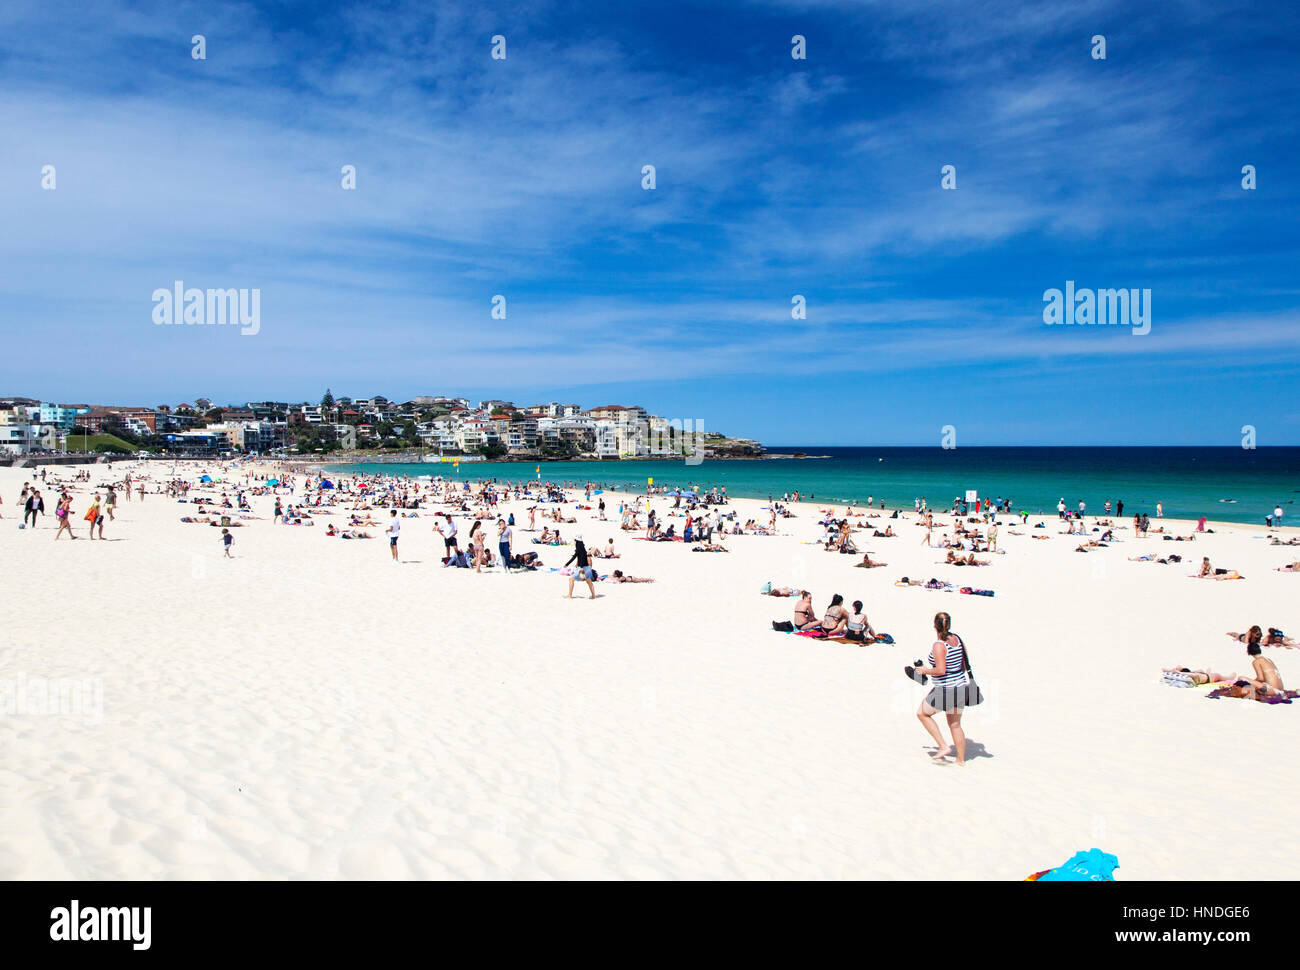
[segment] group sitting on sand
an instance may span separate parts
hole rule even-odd
[[[854,601],[852,613],[843,606],[844,599],[841,594],[836,593],[821,620],[816,619],[813,609],[811,593],[807,590],[799,590],[800,598],[794,609],[794,621],[773,621],[773,629],[779,632],[796,632],[810,634],[826,639],[843,639],[863,644],[879,641],[892,642],[892,638],[885,634],[878,634],[870,625],[861,601]],[[788,587],[779,590],[769,590],[767,595],[788,595]]]

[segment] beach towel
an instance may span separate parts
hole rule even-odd
[[[1036,875],[1035,881],[1114,881],[1113,870],[1119,867],[1118,857],[1096,848],[1079,852],[1060,867]]]
[[[1260,702],[1270,704],[1291,704],[1295,698],[1300,697],[1300,691],[1292,690],[1287,690],[1280,693],[1272,691]],[[1244,699],[1241,688],[1235,684],[1229,684],[1211,691],[1206,696],[1211,699],[1217,699],[1225,697]]]

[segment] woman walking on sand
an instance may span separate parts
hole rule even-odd
[[[71,496],[65,492],[62,496],[56,509],[56,516],[60,522],[55,537],[56,541],[60,538],[64,531],[68,533],[71,539],[75,540],[76,536],[72,531],[70,523],[71,515]]]
[[[934,618],[935,640],[925,665],[916,667],[915,674],[932,677],[932,687],[917,711],[918,720],[939,748],[931,757],[937,763],[955,752],[957,765],[964,765],[966,740],[961,721],[963,708],[981,703],[982,697],[972,677],[964,644],[959,636],[951,631],[951,617],[945,612],[938,612]],[[940,731],[933,718],[940,710],[945,713],[952,744],[945,744]]]

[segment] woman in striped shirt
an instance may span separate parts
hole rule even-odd
[[[924,666],[916,668],[916,673],[929,675],[932,680],[932,688],[917,711],[918,719],[939,748],[932,756],[936,762],[956,751],[956,765],[964,764],[966,739],[961,724],[962,709],[967,703],[967,686],[970,682],[966,672],[965,648],[959,636],[951,632],[951,618],[945,611],[935,614],[934,625],[937,638]],[[945,744],[939,729],[932,717],[939,711],[944,710],[953,744]]]

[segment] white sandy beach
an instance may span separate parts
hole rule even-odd
[[[36,530],[20,530],[19,492],[34,470],[0,467],[0,560],[9,594],[0,644],[0,678],[9,693],[42,677],[91,683],[87,709],[58,715],[10,708],[0,719],[0,877],[11,879],[414,878],[606,878],[1023,879],[1093,845],[1119,856],[1119,880],[1285,878],[1300,862],[1300,843],[1287,836],[1300,790],[1290,766],[1300,735],[1300,704],[1271,706],[1163,686],[1162,666],[1249,671],[1244,647],[1223,635],[1256,624],[1300,630],[1300,576],[1273,571],[1300,551],[1269,546],[1260,527],[1217,525],[1193,544],[1134,539],[1126,521],[1115,545],[1083,555],[1048,517],[1046,542],[1002,532],[993,565],[978,569],[937,566],[944,550],[924,548],[914,515],[891,521],[898,538],[857,540],[889,567],[867,570],[816,545],[820,503],[804,503],[776,537],[727,537],[728,554],[696,554],[680,543],[648,543],[576,512],[589,547],[613,536],[623,558],[597,565],[657,578],[655,585],[597,584],[598,600],[565,600],[562,576],[443,569],[430,511],[402,521],[401,565],[392,564],[380,524],[371,541],[342,541],[317,528],[272,525],[272,497],[252,499],[259,520],[235,531],[234,560],[223,560],[218,528],[178,522],[196,508],[159,494],[119,503],[104,544],[85,540],[90,492],[126,470],[98,465],[73,494],[75,541],[54,541],[57,489],[43,486],[47,513]],[[931,765],[914,712],[926,689],[905,680],[900,668],[927,653],[938,609],[950,611],[989,701],[966,714],[967,765]],[[834,592],[863,601],[873,626],[897,638],[895,646],[829,644],[772,632],[772,619],[789,619],[795,601],[758,595],[765,582],[809,587],[819,616]],[[902,574],[995,589],[993,598],[894,586]],[[529,546],[522,501],[515,548],[539,551],[546,566],[561,566],[572,548]],[[1189,579],[1203,555],[1246,576],[1236,583]],[[1269,649],[1288,687],[1300,687],[1300,650]],[[1127,562],[1144,551],[1184,556],[1181,565]],[[759,501],[732,500],[741,517],[767,519]],[[187,477],[220,469],[186,462]]]

